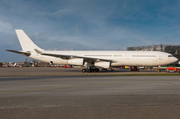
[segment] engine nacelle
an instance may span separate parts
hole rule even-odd
[[[111,63],[109,62],[98,62],[94,64],[95,66],[105,68],[110,68],[111,67]]]
[[[70,65],[81,65],[79,66],[84,65],[84,59],[69,59],[68,61],[67,59],[67,64]]]

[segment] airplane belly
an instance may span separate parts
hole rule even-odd
[[[111,66],[122,66],[122,63],[118,62],[119,63],[111,63]]]
[[[146,60],[144,59],[137,59],[131,62],[134,62],[135,65],[133,66],[142,66],[146,65]]]
[[[54,63],[52,64],[60,64],[64,65],[68,64],[67,61],[68,60],[64,60],[60,58],[52,57],[48,56],[44,56],[36,54],[37,55],[33,55],[29,57],[31,58],[45,62],[49,63],[52,62]]]
[[[154,66],[156,63],[154,59],[146,59],[146,66]]]

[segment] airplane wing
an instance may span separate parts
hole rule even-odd
[[[20,54],[27,56],[30,56],[32,54],[28,51],[26,52],[13,50],[5,50],[8,51]]]
[[[85,61],[90,62],[99,62],[103,61],[110,62],[114,62],[116,61],[105,59],[96,58],[88,57],[80,56],[72,55],[68,55],[58,54],[44,53],[36,49],[33,49],[39,54],[44,55],[51,56],[64,59],[68,59],[79,58],[83,58]]]

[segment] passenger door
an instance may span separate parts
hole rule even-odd
[[[125,54],[125,59],[129,59],[130,55],[131,54]]]
[[[157,59],[162,60],[163,60],[163,54],[159,54],[159,58]]]

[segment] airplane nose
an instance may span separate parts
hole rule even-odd
[[[173,63],[178,61],[179,60],[175,57],[172,57],[171,62]]]

